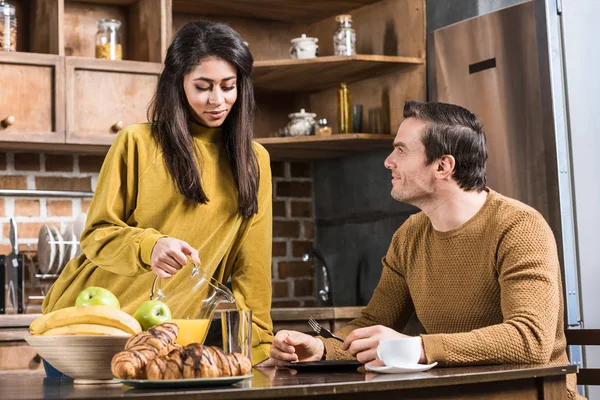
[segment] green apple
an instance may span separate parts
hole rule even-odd
[[[101,287],[91,286],[81,291],[76,300],[76,306],[87,306],[100,305],[112,307],[116,309],[120,309],[120,305],[119,301],[115,295],[110,291]]]
[[[170,321],[172,316],[169,307],[163,302],[156,300],[148,300],[139,305],[134,314],[134,318],[139,322],[144,331],[154,326]]]

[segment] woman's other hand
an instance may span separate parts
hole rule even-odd
[[[151,268],[160,278],[169,278],[180,270],[183,266],[187,265],[188,261],[187,256],[191,256],[192,260],[200,265],[200,261],[197,250],[184,241],[168,237],[159,239],[156,243],[152,251],[151,258]]]

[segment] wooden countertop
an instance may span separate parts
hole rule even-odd
[[[575,365],[555,366],[531,366],[501,365],[454,368],[435,368],[426,372],[406,374],[378,374],[358,371],[334,372],[298,372],[287,369],[254,369],[252,378],[230,386],[214,388],[159,389],[135,389],[122,385],[73,385],[71,380],[52,379],[44,378],[43,373],[0,373],[0,392],[4,398],[17,399],[99,399],[135,398],[140,399],[223,399],[326,398],[357,399],[375,395],[379,400],[397,398],[423,398],[451,399],[459,395],[477,399],[478,394],[488,399],[513,398],[525,399],[562,398],[566,395],[565,374],[577,372]]]
[[[351,319],[358,315],[363,307],[304,307],[302,308],[272,308],[271,313],[273,321],[283,321],[306,320],[311,317],[320,320]],[[5,328],[21,328],[28,327],[33,320],[42,314],[5,314],[0,316],[0,329]],[[219,313],[215,311],[215,318],[219,319]]]

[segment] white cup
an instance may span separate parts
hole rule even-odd
[[[420,336],[415,337],[393,338],[380,340],[377,350],[378,357],[384,362],[386,366],[402,367],[402,366],[418,364],[421,356],[422,344],[422,340]]]

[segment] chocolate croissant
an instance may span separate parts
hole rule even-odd
[[[141,332],[130,337],[125,346],[125,351],[137,345],[143,344],[147,344],[157,349],[161,349],[173,344],[179,332],[179,328],[177,324],[168,322],[153,327],[143,332]]]
[[[157,357],[165,355],[175,348],[181,348],[175,342],[179,329],[177,325],[173,323],[164,323],[132,336],[127,342],[125,346],[125,350],[115,355],[112,360],[111,364],[111,368],[113,375],[121,379],[145,379],[145,366],[152,360]]]
[[[194,343],[184,347],[175,348],[166,355],[157,357],[149,361],[145,369],[147,378],[153,380],[205,378],[233,376],[246,375],[251,369],[251,363],[249,359],[241,354],[237,353],[226,353],[218,347],[206,346]]]

